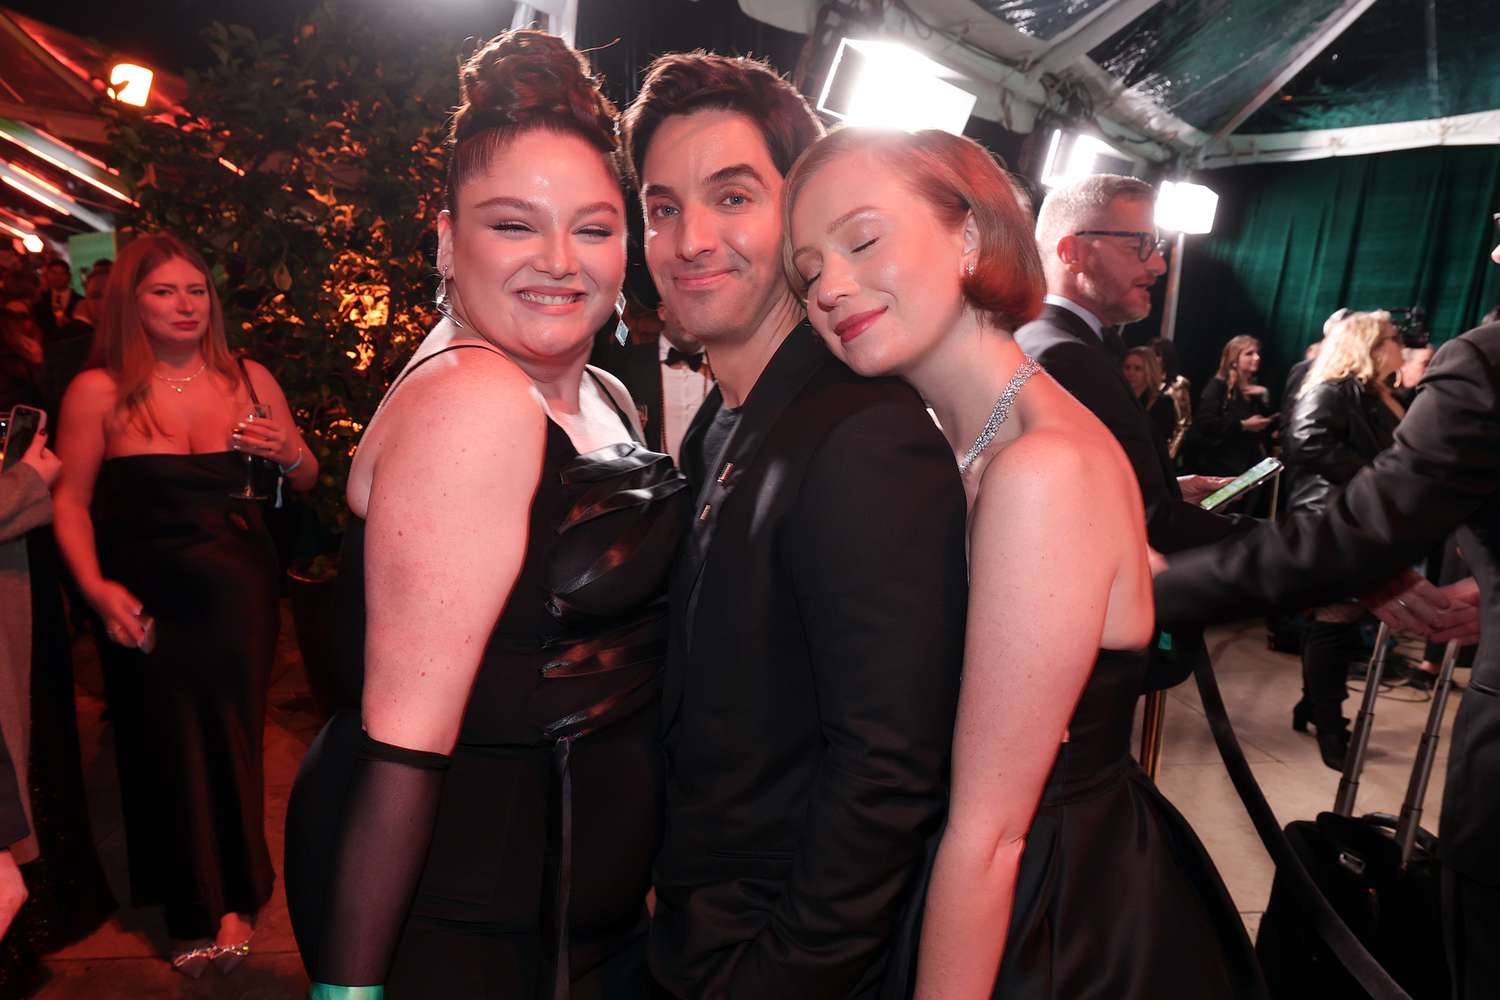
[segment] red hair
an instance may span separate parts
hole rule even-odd
[[[1040,310],[1046,283],[1032,228],[1029,201],[987,150],[969,139],[933,129],[910,133],[864,128],[843,128],[828,134],[806,150],[791,169],[783,189],[783,264],[792,286],[800,290],[802,283],[791,263],[791,211],[802,188],[819,169],[840,156],[857,151],[875,155],[929,205],[942,223],[957,230],[972,213],[979,235],[978,257],[972,272],[964,276],[961,286],[965,299],[990,325],[1010,332],[1034,318]]]
[[[177,236],[162,232],[139,236],[123,249],[110,275],[96,324],[88,367],[103,368],[112,378],[117,389],[116,418],[150,436],[161,429],[149,401],[156,358],[140,316],[136,295],[149,274],[173,259],[182,259],[202,273],[210,301],[209,323],[201,347],[205,364],[235,389],[240,382],[237,366],[227,344],[221,305],[209,268],[201,256]]]

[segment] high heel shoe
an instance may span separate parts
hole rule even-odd
[[[1307,733],[1309,724],[1311,720],[1311,710],[1305,701],[1300,701],[1294,705],[1292,712],[1292,730],[1302,733]]]
[[[230,945],[214,945],[212,949],[211,961],[221,975],[226,975],[232,972],[249,956],[251,949],[251,939]]]
[[[204,942],[184,942],[171,953],[169,960],[173,970],[193,980],[200,978],[206,970],[218,947],[205,940]]]
[[[1343,771],[1350,743],[1350,735],[1348,730],[1321,731],[1317,732],[1317,742],[1321,758],[1325,765],[1336,771]]]
[[[249,935],[243,940],[234,944],[222,945],[215,944],[212,949],[211,961],[221,975],[226,975],[238,967],[250,954],[252,941],[255,933],[253,918],[247,921],[250,926]]]

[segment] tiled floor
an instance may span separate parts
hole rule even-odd
[[[301,997],[307,988],[288,923],[281,885],[261,918],[251,958],[228,978],[211,971],[194,983],[174,974],[160,957],[166,943],[158,913],[125,909],[92,937],[49,958],[52,978],[39,995],[44,1000],[207,998],[258,1000]],[[1265,651],[1263,627],[1247,625],[1215,632],[1210,641],[1224,694],[1249,761],[1280,820],[1307,818],[1330,807],[1338,776],[1320,763],[1314,740],[1289,729],[1290,708],[1300,692],[1299,666],[1294,658]],[[1220,763],[1191,681],[1170,693],[1160,786],[1191,822],[1211,852],[1253,935],[1269,893],[1272,868]],[[274,679],[266,738],[267,824],[273,860],[279,872],[282,864],[282,829],[288,794],[300,757],[318,729],[290,630],[290,615],[283,613],[284,634]],[[107,869],[120,899],[128,899],[124,848],[109,727],[100,722],[101,690],[91,648],[78,644],[79,716],[92,817]],[[1425,695],[1399,686],[1382,696],[1359,811],[1398,811],[1412,756],[1428,708]],[[1442,752],[1427,796],[1425,826],[1435,828],[1446,756]],[[1353,717],[1359,695],[1357,688],[1344,714]],[[1445,738],[1457,700],[1450,699]]]

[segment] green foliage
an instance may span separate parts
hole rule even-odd
[[[210,261],[221,291],[231,346],[244,349],[274,372],[321,466],[320,482],[308,499],[327,528],[338,531],[345,521],[344,487],[358,436],[390,382],[435,320],[432,238],[443,185],[442,143],[448,113],[458,99],[452,41],[403,36],[373,22],[356,7],[328,3],[314,10],[289,38],[260,38],[242,26],[215,24],[204,37],[216,60],[206,71],[189,74],[186,107],[169,124],[114,104],[114,156],[140,205],[126,221],[133,230],[171,230],[197,247]]]

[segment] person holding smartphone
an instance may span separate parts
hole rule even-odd
[[[36,857],[26,770],[30,718],[27,711],[31,637],[29,577],[25,534],[51,520],[52,512],[49,490],[61,471],[61,462],[46,446],[46,433],[40,429],[25,447],[19,460],[8,464],[0,477],[0,669],[21,671],[17,676],[6,676],[0,687],[0,939],[4,936],[28,894],[18,865]]]
[[[1241,334],[1230,339],[1223,349],[1217,374],[1205,386],[1200,400],[1194,427],[1198,437],[1194,471],[1213,476],[1237,476],[1266,457],[1277,415],[1273,412],[1268,388],[1256,382],[1261,362],[1261,345],[1256,337]]]
[[[278,625],[278,562],[258,504],[244,497],[248,456],[275,463],[293,491],[312,488],[318,467],[292,420],[283,392],[267,369],[229,354],[216,290],[204,259],[174,235],[159,233],[139,237],[123,250],[106,289],[90,366],[73,380],[64,396],[58,445],[66,466],[55,495],[57,540],[80,589],[102,621],[101,657],[117,743],[132,892],[135,905],[164,904],[175,969],[196,978],[211,961],[227,972],[248,954],[255,913],[269,898],[274,878],[264,832],[262,734]]]

